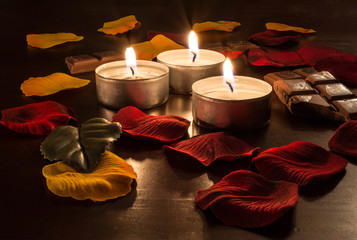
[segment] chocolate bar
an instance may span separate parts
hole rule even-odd
[[[98,52],[91,54],[85,54],[67,57],[65,59],[65,63],[66,63],[71,74],[75,74],[89,72],[93,71],[100,65],[105,63],[122,59],[122,57],[118,52],[112,51],[106,51],[102,52]]]
[[[328,71],[318,72],[314,69],[310,67],[293,70],[295,71],[283,71],[271,73],[264,76],[264,79],[272,85],[276,94],[281,102],[287,107],[292,114],[310,117],[314,117],[338,121],[347,121],[353,119],[357,119],[357,97],[350,89],[340,82],[332,75]]]

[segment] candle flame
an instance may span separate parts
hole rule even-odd
[[[134,49],[131,47],[130,47],[126,49],[125,53],[126,63],[128,71],[131,76],[134,76],[136,71],[137,66],[136,61],[136,57]]]
[[[198,39],[197,34],[193,31],[191,31],[189,35],[189,47],[192,58],[192,62],[193,62],[198,59],[199,53],[198,43]]]
[[[224,86],[228,87],[229,88],[231,92],[233,92],[235,88],[235,82],[233,74],[233,67],[231,62],[229,58],[226,58],[226,59],[223,66],[223,82]]]

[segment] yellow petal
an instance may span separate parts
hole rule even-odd
[[[90,199],[94,201],[104,201],[109,199],[113,199],[124,196],[130,192],[133,179],[137,179],[137,176],[131,165],[116,155],[106,150],[102,155],[102,156],[93,172],[89,173],[80,173],[70,166],[61,161],[44,167],[42,171],[43,175],[46,179],[47,185],[50,191],[59,196],[64,197],[71,197],[78,200]]]
[[[54,73],[45,77],[31,77],[23,82],[21,85],[21,89],[25,96],[44,96],[56,93],[62,90],[76,88],[78,88],[86,85],[91,81],[87,80],[73,77],[69,75],[62,73]]]
[[[278,23],[268,22],[270,23],[266,23],[266,28],[271,30],[282,31],[292,31],[302,33],[312,33],[316,32],[315,30],[311,29],[307,29],[300,27],[296,27],[284,24]]]
[[[74,42],[82,40],[85,37],[81,36],[78,36],[72,33],[57,33],[49,34],[51,33],[46,33],[44,34],[28,34],[26,37],[28,45],[33,46],[31,47],[43,48],[41,49],[48,48],[53,47],[53,46],[68,42]]]
[[[206,21],[206,22],[199,23],[195,23],[193,26],[193,31],[198,32],[206,31],[210,30],[214,30],[230,32],[235,28],[241,25],[239,22],[231,21],[220,21],[214,22],[210,21]]]
[[[142,24],[138,21],[137,21],[135,16],[133,15],[129,15],[129,16],[121,18],[117,20],[109,22],[107,22],[103,24],[103,28],[98,29],[99,32],[103,32],[106,34],[108,34],[115,35],[119,33],[123,33],[133,29],[139,28],[141,25]]]
[[[137,57],[137,59],[144,60],[151,60],[156,57],[159,53],[169,50],[180,49],[185,49],[185,47],[181,45],[180,45],[168,38],[163,35],[159,34],[160,35],[157,35],[149,41],[144,42],[131,45],[134,49]]]

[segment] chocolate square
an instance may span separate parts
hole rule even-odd
[[[329,101],[345,99],[350,98],[356,97],[355,96],[346,86],[341,83],[333,83],[331,84],[327,84],[317,85],[316,87],[320,92],[321,96],[326,97]]]
[[[332,102],[339,110],[340,112],[346,116],[346,120],[355,119],[357,119],[357,98],[353,98],[351,99],[337,100]]]
[[[316,71],[314,67],[304,67],[306,68],[295,69],[293,72],[305,77],[306,77],[313,74],[318,73],[317,69]]]
[[[114,61],[122,60],[124,58],[118,52],[114,51],[105,51],[101,52],[97,52],[92,54],[92,55],[100,60],[100,64],[102,64]]]
[[[339,82],[333,75],[326,71],[322,71],[322,72],[317,73],[307,76],[306,81],[307,81],[314,85],[324,84],[333,83],[337,83]]]
[[[88,72],[95,70],[96,68],[99,64],[99,60],[96,58],[87,54],[82,54],[84,55],[79,55],[67,57],[66,56],[65,61],[72,75],[73,74]]]
[[[270,73],[264,76],[264,80],[268,82],[269,84],[273,85],[275,81],[282,80],[297,79],[301,78],[301,76],[297,74],[292,72],[293,71],[282,71],[278,72]]]
[[[277,86],[285,91],[289,96],[305,94],[313,94],[317,92],[307,83],[302,79],[293,79],[291,80],[280,80],[275,82],[274,85],[274,89],[276,85]]]

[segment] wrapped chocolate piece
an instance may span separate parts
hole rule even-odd
[[[85,54],[73,56],[66,57],[65,59],[65,63],[66,63],[71,74],[75,74],[89,72],[94,71],[99,65],[110,62],[115,61],[122,59],[122,57],[118,52],[112,51],[105,51],[101,52],[97,52],[92,54]]]
[[[348,87],[341,83],[332,75],[328,71],[318,72],[310,67],[308,68],[303,68],[292,71],[283,71],[271,73],[264,76],[265,80],[272,84],[275,92],[280,101],[287,107],[292,114],[309,117],[339,121],[347,121],[353,119],[357,119],[357,97]]]

